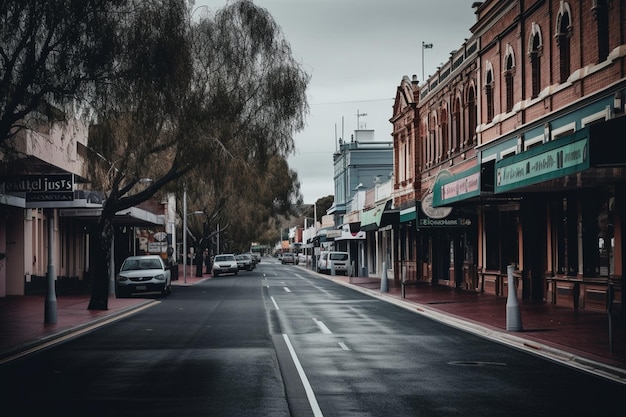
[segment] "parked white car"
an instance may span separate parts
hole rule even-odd
[[[221,274],[228,273],[232,273],[237,275],[239,271],[239,267],[236,259],[234,254],[222,254],[214,256],[214,259],[212,269],[212,273],[214,277],[218,277]]]
[[[141,292],[152,292],[157,291],[164,295],[169,295],[171,292],[171,273],[160,256],[156,255],[145,255],[141,256],[132,256],[125,259],[121,267],[116,280],[116,288],[118,297],[130,296],[131,294]]]

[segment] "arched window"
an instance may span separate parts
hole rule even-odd
[[[560,82],[562,83],[566,82],[571,72],[570,63],[571,58],[570,43],[570,39],[572,35],[571,15],[569,11],[569,5],[566,3],[561,3],[560,9],[557,18],[556,33],[555,37],[557,42],[557,46],[559,51],[559,68]]]
[[[494,84],[493,71],[489,68],[486,73],[485,80],[485,88],[484,86],[486,99],[487,121],[488,123],[492,121],[494,116]]]
[[[430,123],[429,130],[429,150],[428,152],[429,156],[428,161],[430,165],[434,164],[438,153],[437,150],[437,123],[436,114],[433,112]]]
[[[468,131],[467,140],[468,144],[472,144],[476,133],[477,121],[478,123],[477,114],[478,114],[477,109],[476,95],[475,91],[474,86],[470,86],[468,93],[467,99],[468,113]]]
[[[456,97],[454,101],[453,110],[453,121],[452,144],[452,151],[458,151],[462,142],[462,135],[463,133],[461,127],[461,102],[459,97]]]
[[[513,51],[510,45],[507,45],[507,50],[505,58],[505,70],[504,74],[506,99],[506,112],[512,111],[514,103],[514,88],[513,81],[515,64],[514,59]]]
[[[596,20],[598,51],[598,62],[602,62],[607,59],[609,52],[609,17],[607,0],[597,0],[593,2],[592,12]]]
[[[449,149],[448,117],[447,104],[442,102],[442,106],[440,114],[440,126],[441,132],[440,136],[441,140],[440,147],[439,145],[440,152],[438,160],[445,159],[449,156]]]
[[[531,66],[531,98],[537,98],[541,90],[541,58],[543,46],[542,45],[542,39],[539,26],[535,23],[532,24],[532,29],[529,40],[529,46],[528,50]]]
[[[419,160],[420,164],[419,170],[421,171],[423,168],[427,166],[427,150],[428,130],[427,119],[423,119],[420,123],[420,129],[419,133],[420,137],[420,143],[419,141],[421,151]]]

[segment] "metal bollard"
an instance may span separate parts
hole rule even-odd
[[[382,270],[381,281],[381,292],[388,292],[388,284],[387,269],[386,264],[387,263],[383,262],[382,266],[383,272]]]
[[[513,276],[514,266],[512,265],[507,266],[508,292],[506,307],[506,331],[522,331],[522,325],[520,307],[517,298],[517,294],[516,287]]]
[[[406,265],[403,265],[402,267],[401,288],[401,297],[402,299],[406,298],[405,295],[405,291],[406,276],[407,270]]]

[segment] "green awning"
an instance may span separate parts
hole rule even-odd
[[[480,195],[480,181],[481,175],[480,166],[477,165],[459,174],[436,180],[433,190],[433,207],[445,206],[445,205]]]
[[[551,180],[580,172],[590,168],[590,151],[589,128],[587,127],[567,136],[549,142],[513,156],[502,159],[496,163],[496,176],[495,193],[501,193]]]
[[[416,219],[416,209],[415,207],[411,207],[406,209],[400,210],[399,218],[399,222],[402,223],[406,223]]]
[[[361,214],[361,222],[360,231],[370,231],[377,230],[380,226],[383,214],[386,206],[386,202],[377,204],[375,208],[368,210],[364,210]]]

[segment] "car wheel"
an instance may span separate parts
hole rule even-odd
[[[219,273],[215,272],[213,274],[214,277],[218,277],[219,275]]]
[[[238,275],[239,273],[239,271],[235,271],[235,275]]]

